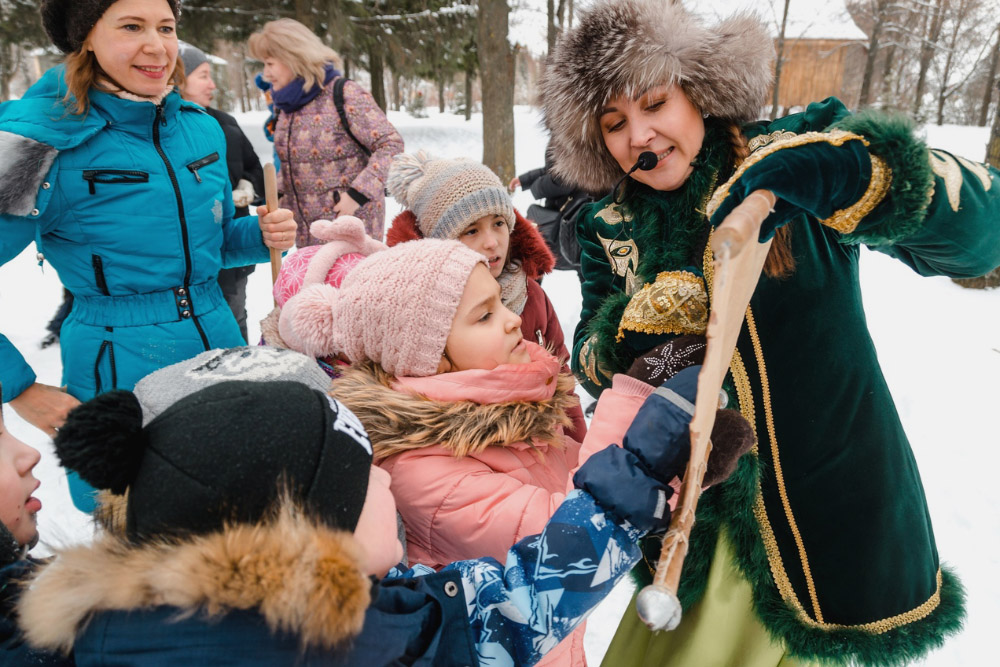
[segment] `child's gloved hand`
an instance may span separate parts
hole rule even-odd
[[[674,493],[668,482],[683,473],[690,451],[689,425],[693,409],[700,366],[693,366],[680,372],[646,399],[625,435],[622,447],[612,445],[595,454],[574,475],[574,484],[589,493],[606,509],[640,529],[649,532],[664,530],[669,526],[670,514],[667,502]]]
[[[735,470],[739,458],[752,448],[755,441],[753,429],[737,410],[717,410],[711,437],[713,447],[702,486],[708,487],[725,481]],[[634,361],[626,374],[657,387],[683,369],[703,362],[706,349],[705,337],[698,335],[684,335],[666,342],[652,349]]]

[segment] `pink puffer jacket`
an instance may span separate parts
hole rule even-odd
[[[502,559],[517,540],[538,533],[572,487],[572,473],[593,453],[620,440],[652,387],[626,376],[616,376],[613,388],[603,394],[590,430],[582,445],[563,434],[567,408],[576,402],[571,376],[560,374],[560,363],[536,344],[528,344],[533,360],[530,364],[501,366],[491,371],[465,371],[420,378],[393,378],[372,365],[351,367],[330,391],[362,420],[372,441],[377,461],[392,474],[392,490],[406,528],[409,561],[437,568],[455,560],[487,556]],[[542,665],[585,665],[582,627],[547,656]]]

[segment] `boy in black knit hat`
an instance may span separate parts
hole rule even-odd
[[[312,664],[532,665],[573,630],[640,558],[636,540],[650,531],[664,531],[669,522],[670,481],[683,469],[688,449],[686,401],[694,401],[698,366],[679,373],[646,401],[622,444],[596,453],[575,475],[576,490],[568,495],[541,533],[513,545],[504,565],[492,559],[460,561],[435,572],[427,568],[385,572],[401,556],[387,474],[371,465],[371,447],[365,430],[351,412],[324,393],[295,382],[223,381],[182,397],[143,427],[141,404],[131,392],[111,392],[97,397],[73,411],[55,441],[60,461],[96,487],[128,494],[124,535],[102,535],[91,545],[65,550],[34,581],[18,607],[28,642],[48,650],[73,651],[77,664]]]

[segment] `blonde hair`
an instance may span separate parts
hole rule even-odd
[[[70,114],[82,115],[87,113],[90,105],[89,92],[92,88],[100,89],[102,80],[110,80],[98,62],[95,53],[88,49],[89,37],[77,50],[67,55],[64,62],[65,70],[65,78],[68,90],[63,100]],[[183,86],[186,80],[182,61],[178,56],[173,72],[168,80],[168,85]]]
[[[280,61],[289,67],[294,74],[304,79],[304,87],[307,91],[317,84],[322,85],[325,78],[325,64],[331,63],[340,70],[341,58],[334,50],[323,43],[318,36],[301,23],[293,19],[283,18],[265,24],[261,29],[250,36],[248,43],[250,56],[261,61],[270,58]]]

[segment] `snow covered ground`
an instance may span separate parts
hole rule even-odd
[[[995,426],[1000,372],[1000,291],[966,291],[943,278],[921,279],[904,266],[881,255],[865,251],[862,258],[862,283],[868,319],[883,369],[920,464],[942,559],[956,568],[968,590],[968,619],[965,632],[920,664],[938,666],[990,664],[995,653],[995,625],[1000,616],[1000,496],[995,480],[1000,463],[1000,437]],[[38,349],[45,325],[60,301],[61,287],[52,267],[38,268],[32,246],[0,270],[0,329],[21,349],[44,383],[60,384],[59,348]],[[40,521],[44,548],[89,539],[91,532],[85,517],[72,507],[64,477],[56,462],[47,438],[21,420],[9,407],[3,415],[10,431],[44,452],[36,474],[44,482],[38,494],[44,505]],[[408,151],[423,148],[439,156],[482,156],[481,116],[465,122],[461,116],[431,114],[427,119],[390,112],[390,119],[403,134]],[[590,617],[586,646],[591,664],[598,665],[631,592],[623,585]],[[519,173],[542,164],[546,139],[533,109],[519,108],[515,111],[517,168]],[[982,160],[988,132],[985,128],[927,127],[928,143],[977,161]],[[567,336],[571,338],[580,310],[580,292],[575,273],[557,272],[544,285],[557,310]],[[251,339],[259,338],[258,321],[270,310],[269,271],[262,268],[251,275],[248,302]],[[247,113],[238,118],[264,161],[270,159],[271,149],[260,129],[266,114]],[[515,204],[523,212],[532,201],[529,194],[516,193]],[[389,200],[390,217],[399,209]]]

